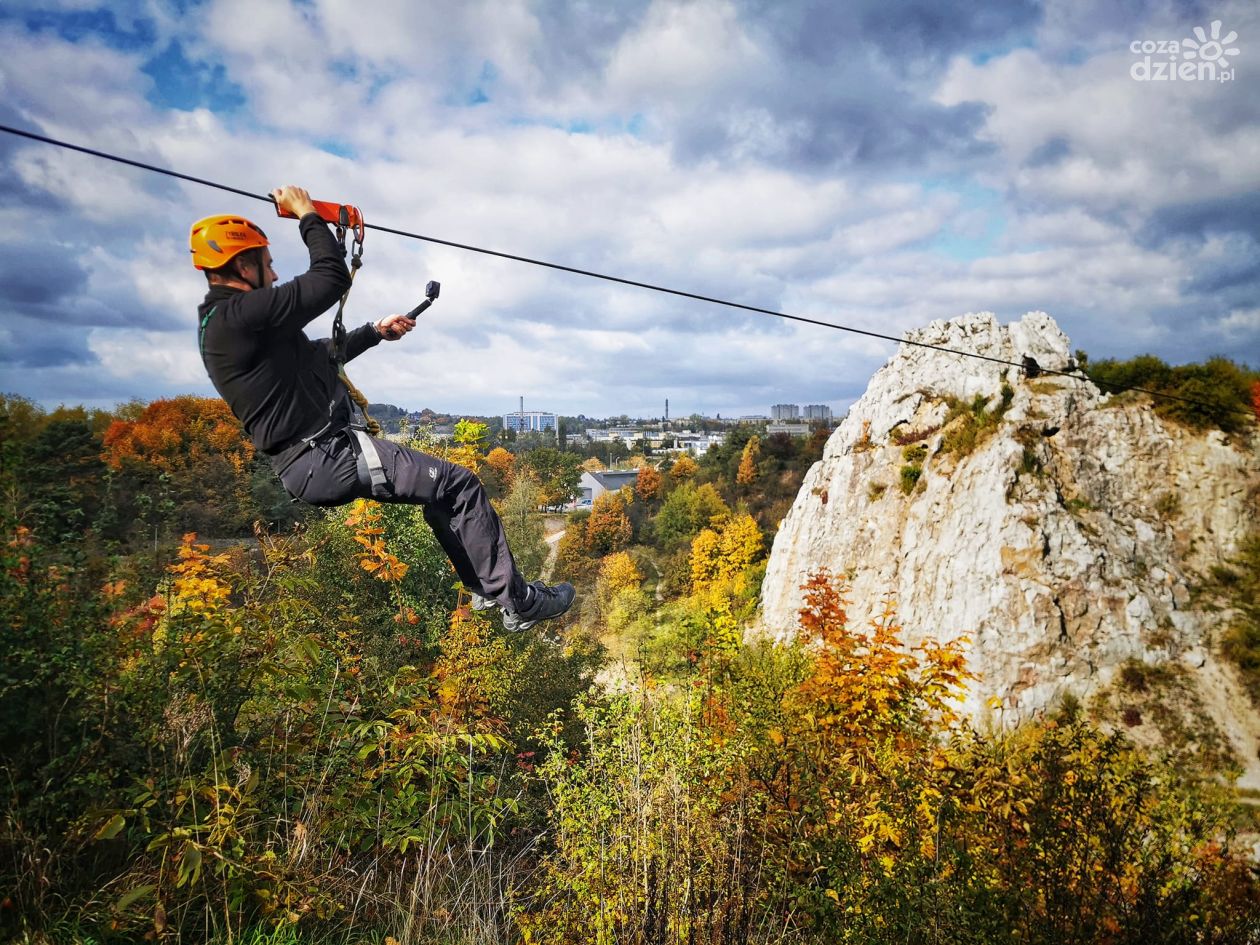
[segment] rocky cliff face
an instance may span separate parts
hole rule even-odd
[[[1105,396],[1085,379],[1049,377],[1028,380],[1016,369],[902,344],[835,432],[775,538],[763,592],[763,629],[780,637],[793,634],[805,575],[822,567],[849,576],[850,620],[863,622],[878,613],[883,596],[893,595],[908,639],[970,637],[970,666],[982,679],[969,692],[967,710],[982,720],[1004,723],[1053,707],[1068,693],[1099,710],[1109,693],[1152,692],[1148,680],[1173,681],[1180,710],[1160,717],[1200,748],[1213,742],[1245,770],[1240,784],[1260,788],[1260,719],[1215,651],[1222,617],[1195,600],[1198,577],[1237,553],[1245,536],[1259,524],[1260,445],[1255,438],[1196,433],[1161,419],[1143,398]],[[1006,327],[986,312],[930,324],[911,338],[1016,362],[1029,354],[1045,367],[1064,370],[1069,360],[1069,341],[1047,314],[1034,312]],[[1154,739],[1155,706],[1123,709],[1122,722]],[[1157,703],[1174,698],[1156,687]]]

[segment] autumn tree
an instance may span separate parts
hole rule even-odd
[[[502,503],[499,509],[513,557],[519,571],[530,579],[540,575],[547,553],[542,519],[537,513],[541,500],[541,490],[536,480],[531,474],[526,473],[516,477],[510,493]]]
[[[482,451],[489,438],[488,426],[481,422],[462,419],[455,424],[452,439],[453,445],[446,450],[444,458],[453,463],[466,467],[474,472],[478,472],[486,457]]]
[[[659,498],[663,483],[663,478],[657,468],[647,463],[640,465],[635,487],[636,496],[643,502],[649,502]]]
[[[636,588],[642,583],[643,577],[630,554],[624,551],[619,551],[609,555],[601,562],[599,576],[608,595],[614,595],[623,591]]]
[[[752,572],[752,566],[760,556],[763,544],[760,529],[750,515],[743,513],[720,520],[713,528],[704,528],[691,543],[690,566],[693,599],[709,626],[709,642],[725,653],[733,653],[739,646],[742,628],[754,611],[760,581]]]
[[[573,454],[546,447],[541,447],[517,456],[516,469],[531,469],[541,486],[543,503],[548,506],[561,505],[571,500],[576,495],[581,474],[580,458]]]
[[[609,555],[601,562],[596,583],[596,599],[608,629],[620,633],[632,622],[647,611],[649,607],[648,597],[641,588],[643,577],[630,554],[623,550]]]
[[[126,460],[136,460],[168,473],[184,472],[214,457],[222,457],[235,467],[244,467],[253,456],[253,448],[227,404],[219,398],[185,396],[157,400],[149,404],[136,420],[115,420],[104,433],[103,458],[113,469],[119,469]]]
[[[103,434],[102,457],[112,470],[126,470],[140,480],[142,494],[152,503],[167,502],[180,529],[241,532],[259,512],[251,494],[251,469],[255,450],[225,402],[217,398],[182,396],[154,401],[142,409],[134,419],[116,419]]]
[[[493,497],[501,497],[511,492],[514,483],[516,456],[501,446],[496,446],[486,457],[479,474],[489,494]]]
[[[557,577],[577,583],[591,580],[596,576],[598,568],[597,562],[592,558],[587,545],[587,528],[591,515],[590,511],[582,510],[572,515],[564,532],[557,545],[557,555],[554,573]]]
[[[605,464],[595,457],[591,457],[581,463],[580,468],[587,472],[599,472],[605,470]]]
[[[628,545],[632,534],[632,526],[626,511],[627,501],[621,491],[608,491],[595,498],[590,516],[586,524],[586,547],[592,555],[601,557],[624,548]]]
[[[698,464],[688,455],[685,454],[678,457],[674,462],[670,469],[670,475],[674,482],[678,483],[692,478],[698,470]]]
[[[724,581],[732,580],[749,569],[762,553],[763,541],[760,529],[750,515],[743,513],[728,518],[713,528],[705,528],[693,541],[690,561],[693,587],[698,592]]]
[[[757,464],[760,454],[760,439],[756,436],[752,436],[745,445],[736,477],[737,485],[748,486],[754,482],[757,476]]]

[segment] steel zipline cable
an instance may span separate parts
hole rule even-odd
[[[364,228],[398,236],[655,292],[891,342],[933,350],[1025,370],[1024,363],[885,334],[705,295],[585,269],[366,222]],[[215,181],[198,177],[10,126],[0,124],[0,131],[42,143],[274,205],[276,201],[270,196],[251,192]],[[1251,411],[1224,404],[1217,404],[1141,387],[1121,385],[1095,379],[1082,370],[1059,370],[1038,366],[1038,373],[1079,379],[1083,377],[1100,387],[1106,387],[1117,393],[1127,391],[1137,392],[1214,411],[1223,409],[1251,416]]]

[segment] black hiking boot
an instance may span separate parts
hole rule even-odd
[[[551,587],[540,580],[527,584],[527,597],[515,610],[503,609],[503,627],[510,631],[521,631],[529,629],[539,622],[563,615],[571,606],[575,597],[575,590],[571,584],[564,582]]]
[[[471,609],[475,612],[481,612],[493,609],[499,606],[495,600],[483,596],[475,592],[470,592],[471,598]]]

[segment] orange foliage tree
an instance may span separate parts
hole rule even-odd
[[[224,401],[214,398],[182,396],[154,401],[142,409],[134,419],[118,419],[110,424],[102,440],[102,459],[115,471],[126,467],[130,473],[157,481],[152,488],[165,493],[182,527],[203,530],[213,526],[239,532],[259,513],[250,491],[254,447]]]
[[[626,511],[626,500],[621,491],[602,493],[594,502],[591,513],[586,525],[586,547],[592,555],[601,556],[623,549],[628,545],[632,534],[632,526]]]
[[[136,420],[115,420],[106,430],[103,441],[103,458],[113,469],[119,469],[126,460],[136,460],[168,474],[184,473],[221,456],[236,469],[243,469],[253,457],[253,446],[245,437],[239,422],[222,399],[181,396],[174,398],[157,400],[149,404]]]
[[[659,498],[663,482],[663,478],[657,468],[649,464],[645,463],[640,465],[635,488],[636,495],[642,501],[647,502]]]
[[[505,485],[510,488],[511,483],[515,468],[515,455],[502,447],[495,447],[486,457],[486,465],[492,468],[499,474]]]

